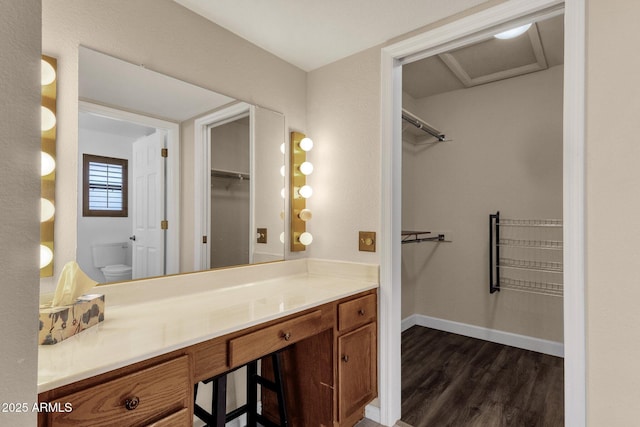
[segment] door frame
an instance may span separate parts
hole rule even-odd
[[[381,204],[380,302],[379,379],[380,423],[391,426],[401,417],[401,353],[401,249],[399,236],[401,231],[401,191],[402,145],[401,140],[402,65],[468,44],[483,37],[545,15],[563,10],[565,18],[563,140],[564,291],[564,336],[565,364],[564,373],[565,425],[586,426],[586,354],[585,279],[586,274],[585,227],[585,25],[586,13],[584,0],[511,0],[383,48],[381,52]]]
[[[176,123],[113,108],[85,101],[79,101],[78,112],[87,112],[118,120],[126,121],[166,131],[167,137],[167,147],[169,155],[166,160],[165,177],[165,217],[170,227],[166,230],[165,243],[165,274],[175,274],[180,273],[180,147],[180,125]]]
[[[210,241],[211,196],[210,198],[211,178],[210,172],[211,166],[210,139],[209,129],[235,120],[248,115],[250,119],[250,175],[254,177],[254,157],[255,129],[254,120],[256,107],[245,102],[237,102],[232,105],[199,118],[194,121],[194,235],[194,246],[193,267],[194,271],[206,270],[210,268],[210,245],[202,243],[202,237],[207,235]],[[255,241],[254,235],[250,232],[255,229],[254,201],[255,197],[255,182],[250,179],[250,204],[249,263],[253,263],[253,257]]]

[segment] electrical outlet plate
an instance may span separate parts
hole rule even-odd
[[[374,252],[376,251],[376,232],[371,232],[359,231],[359,251],[363,251]]]

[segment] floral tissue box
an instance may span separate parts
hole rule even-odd
[[[95,325],[104,320],[105,298],[103,294],[90,294],[79,297],[74,304],[68,306],[40,308],[39,317],[39,330],[38,343],[42,345],[48,345],[55,344],[83,331],[84,330]]]

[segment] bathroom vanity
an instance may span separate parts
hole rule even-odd
[[[245,267],[239,269],[215,271],[175,277],[173,281],[185,281],[182,295],[173,295],[166,278],[105,287],[107,306],[104,323],[55,346],[41,347],[39,365],[39,401],[50,403],[49,408],[62,410],[39,414],[39,426],[94,425],[116,425],[191,426],[193,418],[193,384],[223,373],[283,348],[286,396],[291,426],[351,426],[364,416],[364,407],[377,395],[377,266],[312,260],[299,260]],[[269,414],[277,410],[273,396],[264,392],[262,399],[263,413]],[[157,289],[157,295],[151,300],[142,298],[151,285]]]

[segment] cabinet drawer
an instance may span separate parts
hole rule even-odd
[[[371,294],[350,301],[339,304],[338,309],[338,330],[341,331],[347,330],[357,326],[363,325],[376,319],[377,312],[376,303],[377,299],[376,294]]]
[[[50,426],[114,426],[134,426],[150,424],[155,421],[161,422],[166,417],[171,420],[174,413],[190,407],[189,402],[193,385],[191,384],[188,355],[156,365],[134,373],[79,391],[56,400],[63,408],[66,403],[72,404],[72,412],[49,413],[48,422]],[[174,425],[162,423],[158,425]]]
[[[229,364],[230,368],[240,366],[276,351],[294,343],[314,335],[320,332],[322,312],[318,310],[311,313],[307,314],[288,320],[279,323],[242,336],[229,341]]]

